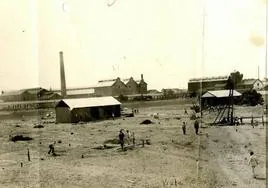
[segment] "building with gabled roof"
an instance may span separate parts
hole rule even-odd
[[[123,81],[126,86],[128,91],[127,94],[137,94],[139,90],[139,85],[140,81],[136,81],[132,78],[134,77],[130,77],[129,79],[123,79]]]
[[[208,91],[202,95],[202,105],[208,105],[212,106],[219,105],[224,105],[229,104],[230,100],[229,96],[230,92],[230,90],[214,90],[212,91]],[[234,99],[236,99],[243,95],[242,94],[235,90],[233,90],[233,95]]]
[[[161,92],[155,89],[151,89],[146,92],[149,94],[156,94],[161,93]]]
[[[127,88],[125,84],[121,81],[119,77],[113,81],[109,80],[103,80],[98,82],[96,86],[94,86],[95,94],[97,96],[117,96],[122,94],[123,95],[127,94]]]
[[[88,86],[90,87],[72,88],[68,88],[66,89],[67,95],[65,98],[86,98],[90,97],[111,96],[129,95],[136,94],[146,94],[147,92],[147,84],[144,80],[142,75],[141,74],[141,79],[135,79],[132,77],[125,79],[120,79],[119,77],[115,79],[109,79],[99,80],[96,85]],[[58,89],[53,91],[59,94],[61,94],[61,90]]]
[[[116,79],[114,79],[100,80],[96,86],[94,86],[95,94],[97,96],[117,96],[122,95],[141,94],[146,94],[147,92],[147,83],[144,81],[143,76],[142,74],[140,80],[134,80],[134,78],[132,77],[126,79],[122,79],[122,81],[119,77]]]
[[[35,87],[37,88],[31,88],[23,89],[12,91],[2,91],[1,96],[0,94],[0,99],[6,102],[19,101],[26,101],[45,100],[49,100],[60,99],[61,97],[61,96],[45,89],[40,87]]]
[[[114,98],[110,96],[106,96],[108,97],[94,97],[90,98],[70,99],[63,99],[58,102],[55,107],[56,113],[56,122],[59,123],[74,123],[81,122],[79,121],[85,122],[102,119],[112,118],[114,114],[114,117],[120,117],[121,109],[121,103]]]
[[[214,98],[212,97],[220,98],[229,97],[229,94],[230,90],[214,90],[212,91],[207,91],[204,95],[203,93],[202,98]],[[233,96],[236,97],[241,96],[241,93],[237,92],[239,91],[233,90]]]
[[[2,91],[1,96],[0,94],[0,99],[6,102],[17,101],[23,101],[27,100],[27,99],[29,95],[30,94],[26,92],[28,91],[22,90],[14,90],[12,91]]]
[[[243,79],[242,83],[238,84],[237,86],[237,90],[241,91],[250,90],[254,90],[258,91],[263,89],[264,87],[264,85],[262,81],[261,80],[252,78],[253,79]]]

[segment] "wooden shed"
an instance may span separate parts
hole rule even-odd
[[[111,118],[113,113],[115,118],[116,117],[120,117],[121,116],[120,111],[120,107],[121,103],[114,98],[109,96],[107,97],[97,97],[89,98],[69,99],[65,99],[61,100],[57,103],[55,107],[56,113],[56,122],[59,123],[76,123],[80,121],[86,122],[95,120]]]
[[[202,106],[207,105],[211,106],[224,105],[228,104],[230,99],[229,98],[229,90],[217,90],[213,91],[208,91],[204,94],[202,96]],[[238,99],[242,94],[235,90],[233,90],[233,95],[234,99]]]

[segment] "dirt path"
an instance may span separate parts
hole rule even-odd
[[[248,126],[239,127],[236,133],[235,128],[231,127],[213,127],[206,130],[209,135],[208,138],[203,136],[201,139],[200,147],[205,149],[200,151],[200,156],[208,161],[208,164],[202,163],[200,164],[201,168],[200,173],[200,181],[206,181],[206,178],[209,179],[214,186],[219,187],[265,187],[265,129],[256,128],[254,129]],[[250,150],[253,150],[260,162],[260,164],[256,170],[257,172],[257,179],[253,179],[251,169],[247,164]],[[256,135],[258,135],[256,140]]]

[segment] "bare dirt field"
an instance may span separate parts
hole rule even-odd
[[[193,121],[189,119],[190,113],[190,104],[178,104],[174,102],[170,102],[165,105],[161,104],[140,106],[139,113],[134,117],[94,122],[83,124],[53,124],[54,119],[41,120],[31,116],[25,116],[24,121],[18,119],[1,119],[0,124],[0,140],[1,144],[0,155],[0,187],[8,187],[13,188],[20,187],[31,188],[42,187],[46,188],[61,187],[97,187],[138,187],[201,187],[208,188],[223,187],[227,188],[232,187],[255,187],[265,187],[266,183],[266,162],[265,127],[260,122],[257,127],[253,128],[248,124],[236,127],[232,126],[208,126],[208,123],[212,122],[216,115],[204,113],[203,123],[198,136],[194,134]],[[121,151],[119,145],[113,143],[118,137],[120,128],[127,130],[134,131],[136,136],[136,147],[131,147],[126,151]],[[250,150],[253,150],[260,163],[256,170],[257,178],[252,178],[251,168],[247,164]],[[258,114],[262,113],[261,107],[236,107],[236,113],[241,115],[246,114]],[[10,138],[16,135],[21,135],[33,138],[33,140],[12,142]],[[56,156],[48,155],[48,146],[56,141],[55,148]],[[187,135],[182,134],[182,121],[187,121]],[[155,124],[143,125],[139,124],[146,119],[152,120]],[[159,119],[151,118],[151,113],[159,113]],[[150,143],[142,146],[142,139],[149,139]],[[100,149],[105,143],[112,148]],[[188,109],[189,115],[184,115],[184,108]],[[27,148],[30,152],[30,162],[27,156]],[[43,125],[43,128],[33,128],[39,124]]]

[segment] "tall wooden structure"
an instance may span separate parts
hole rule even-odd
[[[213,123],[214,124],[221,124],[234,125],[234,119],[233,115],[234,109],[234,98],[233,94],[234,90],[234,83],[231,77],[229,77],[227,81],[226,88],[229,89],[228,103],[220,110]],[[227,115],[226,112],[226,110],[227,111]],[[225,115],[226,114],[226,117]]]

